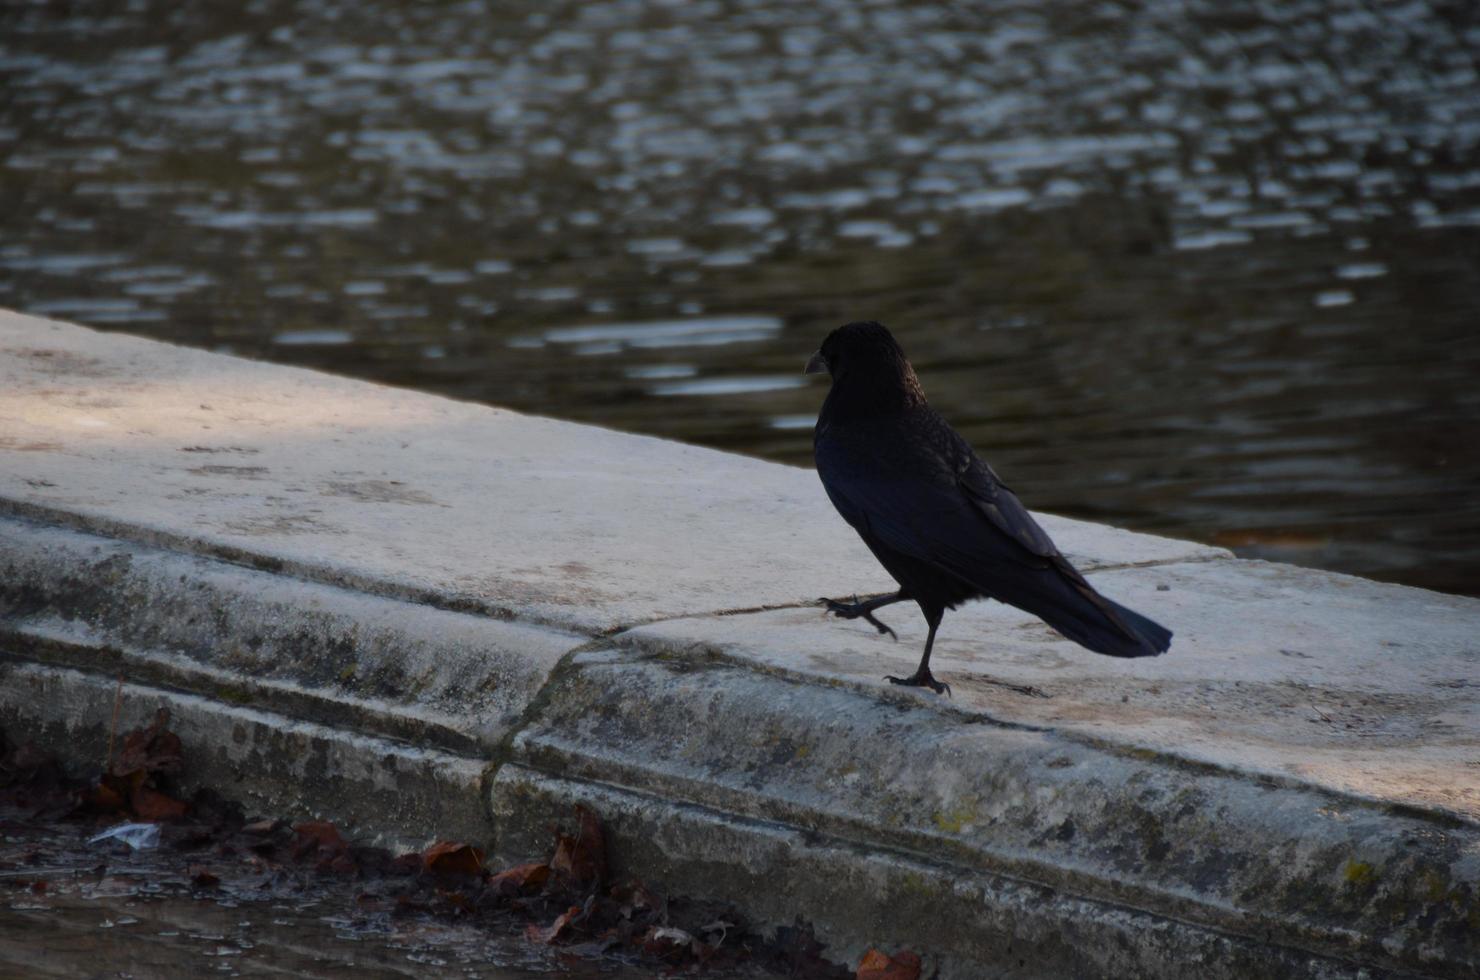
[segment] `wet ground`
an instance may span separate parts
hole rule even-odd
[[[517,2],[496,5],[302,2],[187,5],[7,3],[0,17],[0,305],[805,464],[820,392],[798,370],[828,328],[851,318],[879,318],[897,330],[933,398],[1034,507],[1235,546],[1241,552],[1480,595],[1480,23],[1473,3],[1307,0],[1232,7],[1214,0],[943,4],[764,0]]]
[[[344,980],[438,976],[502,980],[530,980],[554,976],[579,980],[631,980],[698,971],[712,980],[760,980],[782,976],[758,965],[696,966],[686,961],[671,967],[660,957],[620,950],[604,952],[536,942],[527,937],[528,919],[512,914],[461,919],[443,909],[398,903],[388,880],[265,867],[207,849],[185,853],[168,846],[137,850],[120,841],[88,843],[93,829],[75,823],[33,819],[0,807],[0,978],[154,978],[205,975],[256,977],[289,976]]]
[[[628,978],[699,973],[720,980],[785,976],[830,980],[854,977],[853,970],[831,960],[804,921],[761,932],[727,904],[665,893],[613,868],[601,815],[581,806],[552,829],[551,851],[508,866],[492,865],[476,843],[437,840],[418,850],[396,852],[359,840],[329,821],[250,817],[239,805],[207,786],[185,794],[186,748],[162,707],[148,724],[109,738],[105,765],[90,776],[69,774],[49,749],[30,740],[12,742],[0,731],[0,977],[176,977],[206,971],[234,976],[385,977],[438,975],[514,980],[543,976]],[[887,965],[914,953],[871,951]],[[919,980],[918,957],[911,973],[889,975],[896,980]]]
[[[132,850],[124,843],[87,844],[88,832],[76,826],[0,819],[0,977],[160,978],[197,974],[254,977],[283,976],[327,978],[450,976],[496,980],[526,980],[551,976],[619,980],[653,976],[652,970],[574,956],[526,941],[522,925],[511,917],[503,929],[453,922],[425,913],[397,914],[393,903],[352,881],[244,872],[240,863],[199,856],[188,859],[167,850]],[[195,883],[207,874],[220,879],[206,886]]]

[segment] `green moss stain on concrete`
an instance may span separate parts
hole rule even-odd
[[[256,699],[249,688],[239,685],[221,685],[216,688],[215,695],[218,700],[231,704],[240,705],[252,705]]]
[[[1365,888],[1375,885],[1377,878],[1376,870],[1371,863],[1351,860],[1346,863],[1343,872],[1343,876],[1346,882],[1356,887]]]
[[[1433,869],[1421,873],[1417,880],[1420,895],[1425,901],[1436,903],[1455,897],[1450,889],[1448,876]]]
[[[941,831],[955,835],[974,829],[982,821],[978,807],[979,801],[972,799],[963,801],[944,811],[937,811],[932,814],[932,823]]]

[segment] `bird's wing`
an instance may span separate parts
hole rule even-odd
[[[960,440],[954,455],[958,487],[964,499],[997,531],[1004,535],[1030,555],[1043,559],[1061,559],[1060,553],[1047,534],[1031,515],[1018,498],[975,453],[964,441]]]
[[[828,465],[826,446],[819,446],[818,462],[825,489],[841,515],[854,527],[891,549],[943,569],[967,581],[979,582],[1004,562],[1042,569],[1063,561],[1049,539],[1010,490],[998,483],[980,460],[952,477],[940,469],[926,472]]]
[[[970,582],[1004,562],[1035,568],[1058,566],[1078,577],[1043,530],[1013,492],[942,417],[927,409],[890,428],[843,427],[833,434],[819,429],[815,444],[819,474],[839,513],[860,531],[867,530],[890,548],[944,569]]]

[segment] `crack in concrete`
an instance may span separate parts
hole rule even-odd
[[[366,576],[342,569],[330,569],[159,529],[90,516],[7,497],[0,497],[0,514],[43,526],[59,526],[113,540],[170,551],[397,601],[414,603],[449,612],[481,616],[497,620],[553,628],[597,638],[611,637],[641,627],[678,620],[723,617],[817,606],[817,599],[729,607],[663,615],[596,628],[584,627],[549,616],[533,615],[504,604],[461,594],[435,591]],[[1101,572],[1226,560],[1234,558],[1231,552],[1098,566],[1085,573],[1091,575]]]
[[[721,618],[783,610],[816,608],[825,611],[822,605],[827,599],[822,597],[816,599],[743,606],[727,607],[705,611],[665,615],[618,624],[595,631],[592,635],[608,639],[633,630],[664,623],[692,619]],[[1200,564],[1237,559],[1232,552],[1148,560],[1144,562],[1132,562],[1097,566],[1087,571],[1085,575],[1094,575],[1103,572],[1166,567],[1185,564]],[[889,594],[888,590],[874,593],[849,594],[851,599],[864,601]]]

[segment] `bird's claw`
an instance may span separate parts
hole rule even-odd
[[[904,678],[886,674],[885,679],[894,685],[928,687],[937,694],[944,694],[948,697],[952,696],[949,684],[939,681],[928,671],[917,671],[914,675]]]
[[[887,635],[893,640],[897,642],[897,636],[891,628],[874,617],[871,613],[866,612],[862,614],[862,618],[869,623],[874,626],[881,635]]]
[[[871,611],[860,608],[863,604],[859,602],[854,594],[852,603],[845,603],[832,599],[824,597],[819,598],[819,602],[825,605],[827,611],[844,619],[854,619],[861,618],[875,627],[880,634],[886,634],[897,642],[897,636],[891,628],[873,616]]]

